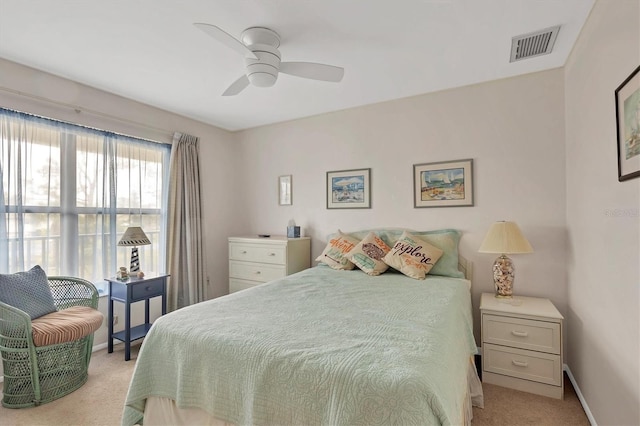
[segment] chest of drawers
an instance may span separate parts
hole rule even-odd
[[[486,293],[481,295],[482,361],[482,378],[484,382],[556,398],[562,399],[564,390],[562,369],[563,363],[562,332],[563,317],[548,299],[529,297],[515,297],[509,300],[495,298],[493,294]]]
[[[243,237],[229,237],[229,289],[230,293],[248,288],[292,274],[309,268],[311,264],[310,251],[310,237],[290,238],[283,236],[272,236],[268,238],[247,236]]]

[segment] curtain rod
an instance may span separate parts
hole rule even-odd
[[[173,137],[174,131],[156,127],[124,118],[115,116],[105,113],[76,105],[70,104],[47,98],[42,96],[34,95],[6,87],[0,86],[0,90],[16,95],[28,98],[42,102],[45,102],[72,109],[77,113],[86,113],[133,125],[155,131]]]

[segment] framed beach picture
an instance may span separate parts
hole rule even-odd
[[[418,164],[414,165],[414,208],[430,207],[473,206],[473,159],[468,159],[452,161]]]
[[[279,205],[292,205],[292,175],[282,175],[284,176],[279,176],[278,181]]]
[[[326,173],[326,185],[327,209],[340,209],[371,208],[370,168],[352,170],[332,171]]]
[[[615,91],[617,131],[618,173],[618,180],[623,181],[634,178],[640,177],[640,65]]]

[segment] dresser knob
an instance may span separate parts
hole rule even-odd
[[[261,271],[256,271],[256,274],[261,274]]]
[[[512,329],[511,333],[516,336],[521,337],[526,337],[528,336],[528,332],[513,330]]]
[[[269,256],[275,256],[275,253],[269,253]]]
[[[247,254],[247,251],[243,251],[245,250],[241,251],[241,254]]]

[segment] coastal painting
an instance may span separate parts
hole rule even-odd
[[[623,181],[640,176],[640,66],[615,90],[616,107],[617,133],[618,171],[618,180]]]
[[[414,207],[441,207],[464,206],[473,206],[473,159],[420,164],[414,165]]]
[[[370,191],[370,168],[363,169],[334,171],[327,172],[327,209],[364,208],[371,208]]]

